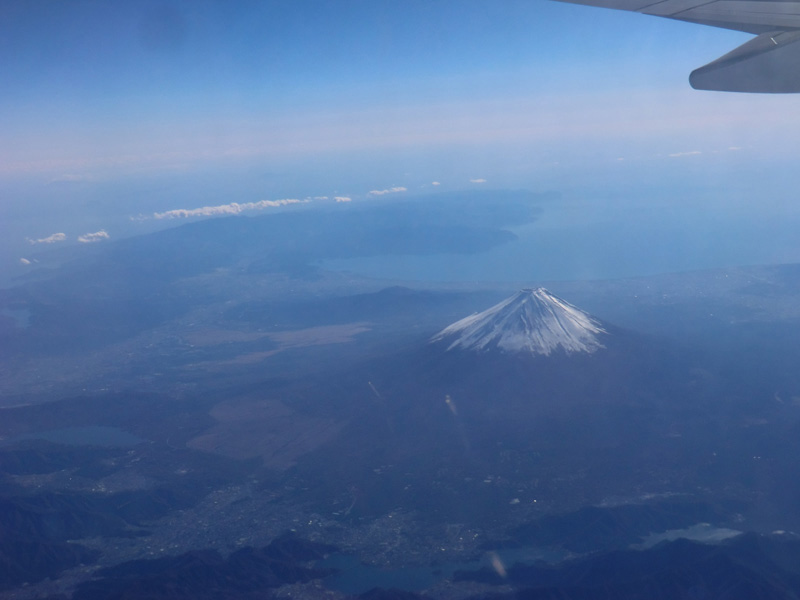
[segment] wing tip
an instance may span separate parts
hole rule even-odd
[[[751,78],[738,73],[730,73],[723,69],[710,69],[706,67],[702,67],[693,71],[689,77],[689,83],[692,88],[699,91],[729,92],[736,93],[783,94],[800,93],[800,82],[788,81],[779,77],[760,77]]]
[[[696,90],[750,93],[785,94],[800,92],[800,73],[797,73],[795,67],[800,61],[800,32],[761,34],[716,60],[693,71],[689,77],[690,86]]]

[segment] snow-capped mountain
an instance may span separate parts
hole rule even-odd
[[[559,348],[567,353],[584,352],[590,353],[605,347],[600,341],[600,336],[608,334],[599,322],[586,313],[542,288],[532,289],[523,289],[513,296],[482,312],[471,315],[452,324],[433,337],[430,342],[449,342],[448,350],[459,349],[479,351],[497,349],[507,352],[548,355]]]

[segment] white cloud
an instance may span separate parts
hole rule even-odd
[[[441,185],[440,182],[436,181],[433,181],[430,185],[437,186]]]
[[[382,195],[395,193],[404,192],[408,189],[404,187],[392,187],[392,188],[381,190],[373,190],[368,193],[371,195],[378,196],[382,196]]]
[[[22,265],[28,265],[32,264],[30,260],[25,258],[20,258],[19,261]]]
[[[317,196],[313,197],[313,200],[318,201],[322,201],[327,200],[330,198],[327,196]]]
[[[49,244],[64,241],[68,238],[65,233],[55,233],[51,235],[44,238],[34,239],[26,238],[30,244],[38,244],[42,243]]]
[[[700,151],[695,150],[693,151],[679,152],[670,154],[667,156],[674,158],[679,157],[690,156],[699,155],[703,153]]]
[[[470,179],[471,184],[472,183],[479,184],[486,183],[487,181],[487,180],[482,178],[478,178],[476,179]]]
[[[84,234],[78,237],[78,242],[83,243],[91,243],[109,239],[110,237],[108,233],[104,229],[96,232]]]
[[[343,196],[336,196],[334,200],[338,203],[343,202],[351,202],[352,198],[351,197]]]
[[[267,208],[284,206],[295,204],[307,203],[309,200],[289,199],[281,199],[279,200],[264,200],[256,202],[242,203],[238,203],[234,202],[229,204],[214,206],[209,206],[191,209],[177,209],[153,214],[153,218],[158,219],[186,218],[198,216],[231,215],[252,210],[259,210]]]
[[[741,147],[733,146],[732,146],[727,149],[730,151],[739,151],[743,149]]]

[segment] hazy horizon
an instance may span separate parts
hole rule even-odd
[[[0,107],[0,188],[3,229],[0,269],[4,277],[24,273],[40,247],[104,242],[199,218],[193,211],[205,207],[266,203],[244,213],[276,211],[281,200],[309,200],[309,208],[338,199],[379,201],[427,192],[477,189],[557,191],[572,204],[607,207],[615,219],[594,208],[582,216],[595,215],[588,240],[561,215],[555,215],[563,232],[564,273],[541,271],[536,277],[596,277],[800,259],[790,241],[772,236],[798,219],[794,191],[798,183],[792,153],[800,124],[794,97],[698,92],[688,87],[688,72],[749,38],[744,34],[638,15],[544,1],[539,2],[463,3],[337,3],[334,9],[303,1],[289,6],[250,2],[231,7],[207,2],[137,3],[112,11],[103,2],[6,4],[0,30],[0,73],[5,81]],[[626,247],[598,260],[613,263],[654,234],[666,249],[672,235],[679,260],[655,256],[654,267],[582,265],[586,245],[614,238]],[[479,278],[497,269],[488,263],[453,268],[464,277]],[[186,210],[182,216],[157,220],[155,214]],[[731,248],[731,235],[747,238],[744,247]]]

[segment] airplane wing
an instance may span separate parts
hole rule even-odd
[[[559,0],[577,4],[626,10],[751,33],[757,36],[729,53],[691,73],[690,82],[693,88],[703,90],[772,93],[800,93],[800,33],[800,0]]]

